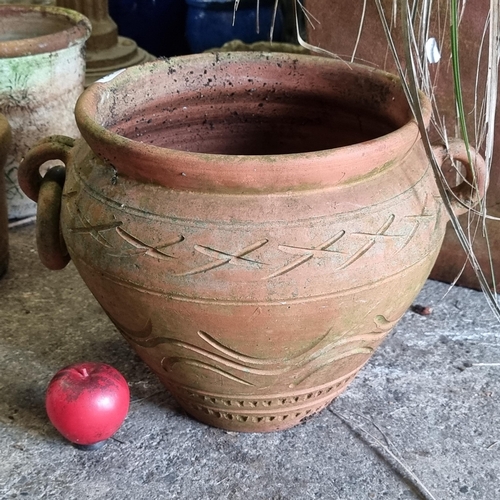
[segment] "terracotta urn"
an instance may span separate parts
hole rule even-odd
[[[34,143],[49,134],[62,133],[77,137],[78,133],[73,111],[76,101],[83,89],[85,71],[84,44],[90,33],[90,25],[87,18],[74,11],[50,6],[16,5],[0,5],[0,112],[6,116],[12,129],[12,145],[9,151],[5,168],[5,180],[7,193],[8,213],[10,219],[30,217],[36,213],[36,205],[24,195],[19,187],[17,176],[19,162]]]
[[[245,52],[194,55],[158,61],[128,69],[86,89],[76,105],[76,119],[83,137],[75,142],[60,136],[49,137],[30,150],[19,171],[24,192],[38,203],[39,256],[49,268],[62,268],[71,257],[81,276],[118,329],[190,415],[208,424],[236,431],[271,431],[290,427],[325,407],[350,383],[410,305],[431,271],[443,238],[447,217],[417,130],[397,77],[362,66],[323,58],[289,54]],[[461,142],[452,142],[450,152],[437,145],[434,151],[441,162],[450,155],[466,163],[469,179],[473,174]],[[50,157],[62,160],[67,167],[50,170],[42,180],[37,167]],[[474,173],[484,186],[484,162],[476,156]],[[464,184],[456,188],[456,194],[468,202],[474,201]],[[422,95],[429,121],[430,106]]]
[[[11,132],[9,124],[6,118],[0,113],[0,278],[4,275],[7,270],[9,257],[8,236],[8,225],[7,206],[5,188],[5,181],[3,173],[3,169],[11,143]]]

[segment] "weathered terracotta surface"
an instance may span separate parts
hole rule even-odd
[[[0,5],[0,110],[8,119],[12,129],[12,147],[7,158],[5,171],[9,218],[23,218],[36,213],[36,205],[23,195],[17,181],[17,172],[19,163],[29,149],[36,141],[49,134],[62,133],[75,136],[79,134],[73,112],[76,101],[83,89],[85,66],[83,45],[90,32],[90,25],[85,17],[76,12],[54,7],[10,5]]]
[[[367,1],[362,33],[358,41],[359,24],[363,10],[364,0],[354,0],[346,10],[344,0],[307,0],[306,5],[311,14],[321,21],[321,25],[308,31],[308,40],[313,44],[334,52],[342,57],[350,58],[357,44],[356,60],[372,64],[391,72],[396,72],[394,61],[388,47],[375,3]],[[490,8],[490,2],[482,0],[469,0],[464,2],[459,33],[461,81],[469,131],[474,131],[474,110],[477,91],[481,103],[487,66],[488,39],[483,40],[484,25]],[[449,133],[453,133],[455,120],[455,106],[449,32],[449,2],[442,2],[433,6],[440,14],[432,16],[430,34],[439,40],[442,58],[439,64],[430,66],[431,75],[435,77],[435,91],[438,108],[448,126]],[[432,278],[452,283],[459,275],[458,284],[473,288],[479,288],[479,282],[471,266],[467,262],[467,257],[458,240],[452,226],[448,225],[442,250],[431,274]],[[500,113],[497,112],[495,124],[495,145],[488,194],[486,200],[489,215],[498,219],[500,214]],[[500,224],[498,220],[486,220],[493,265],[497,283],[500,275]],[[487,241],[482,232],[481,221],[475,239],[474,250],[484,272],[492,284],[490,262]],[[399,54],[404,55],[401,32],[401,24],[398,17],[392,31]],[[383,0],[385,12],[391,14],[393,0]],[[466,214],[461,217],[461,224],[466,232],[470,220]],[[482,48],[481,73],[477,74],[478,56]],[[475,145],[476,139],[470,132],[470,140]]]
[[[191,415],[212,425],[239,431],[270,431],[289,427],[323,408],[346,387],[409,306],[429,274],[440,247],[447,221],[432,173],[398,80],[390,75],[328,59],[285,54],[228,53],[174,58],[128,69],[110,81],[90,86],[78,101],[75,115],[84,139],[75,142],[53,136],[31,150],[21,168],[23,189],[44,206],[60,203],[60,186],[64,184],[60,220],[63,243],[57,240],[58,218],[39,209],[40,227],[49,226],[51,248],[41,248],[49,267],[62,267],[67,260],[66,249],[90,289],[122,334]],[[41,181],[36,166],[51,155],[66,163],[66,179]],[[463,146],[454,142],[454,156],[464,159]],[[435,149],[445,159],[447,152]]]
[[[5,117],[0,113],[0,278],[4,275],[7,270],[9,257],[8,236],[8,224],[7,207],[5,189],[5,182],[3,173],[3,169],[11,143],[11,133],[9,124]]]

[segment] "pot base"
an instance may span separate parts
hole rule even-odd
[[[280,395],[254,396],[247,396],[236,397],[232,395],[215,394],[175,385],[165,384],[172,394],[187,413],[203,423],[230,431],[243,432],[253,432],[257,433],[279,431],[295,426],[305,419],[317,413],[326,407],[339,395],[344,391],[357,374],[360,367],[340,379],[305,391],[284,393]]]

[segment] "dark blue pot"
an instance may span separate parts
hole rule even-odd
[[[185,0],[109,0],[109,13],[118,26],[119,34],[133,39],[142,48],[156,56],[171,56],[185,54],[189,52],[185,36],[186,4]]]
[[[258,41],[269,40],[270,31],[274,12],[274,0],[260,0],[259,21],[259,32],[257,32],[257,0],[241,0],[236,14],[234,27],[233,20],[234,0],[186,0],[188,7],[186,25],[186,36],[191,52],[196,53],[209,49],[221,47],[226,42],[238,39],[246,43],[253,43]],[[283,19],[281,11],[278,9],[273,37],[274,41],[282,41]]]

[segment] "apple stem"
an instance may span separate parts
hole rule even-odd
[[[89,375],[86,368],[82,368],[81,371],[82,376],[85,378],[89,376]]]

